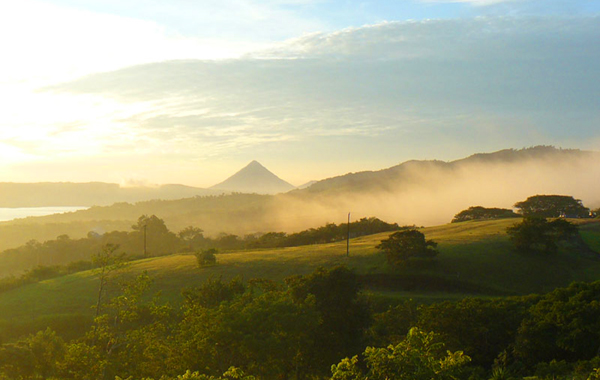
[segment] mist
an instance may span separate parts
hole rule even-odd
[[[485,163],[457,162],[451,165],[445,163],[409,165],[402,175],[390,179],[385,188],[365,191],[335,191],[309,195],[290,194],[277,197],[275,217],[282,230],[293,231],[321,225],[327,222],[345,222],[349,211],[353,220],[365,217],[375,216],[388,222],[396,222],[402,225],[430,226],[449,223],[454,215],[471,206],[498,207],[512,209],[515,203],[536,194],[550,194],[569,195],[581,200],[585,206],[594,209],[600,207],[600,158],[597,153],[582,157],[576,157],[559,161],[555,159],[536,159],[519,162]]]
[[[72,213],[19,220],[0,223],[0,249],[16,247],[32,239],[43,241],[65,233],[72,238],[83,238],[90,231],[126,231],[142,215],[155,215],[163,220],[170,231],[177,232],[189,226],[201,228],[206,236],[214,237],[221,233],[239,235],[273,232],[292,233],[332,223],[345,223],[350,212],[352,222],[364,217],[376,217],[390,223],[405,225],[430,226],[449,223],[454,215],[471,206],[511,208],[516,203],[534,195],[545,194],[569,195],[581,200],[585,206],[594,209],[600,207],[600,153],[575,150],[562,150],[549,147],[537,147],[520,150],[507,150],[486,154],[480,154],[456,161],[410,161],[383,170],[357,172],[320,181],[307,188],[276,195],[243,194],[194,196],[199,189],[163,186],[164,191],[154,194],[158,200],[129,203],[117,203],[111,206],[94,207]],[[280,172],[281,177],[286,178],[286,172]],[[183,192],[190,194],[181,200]],[[174,197],[168,201],[168,194]]]

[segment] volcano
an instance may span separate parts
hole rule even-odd
[[[253,161],[245,167],[224,181],[211,187],[212,189],[244,193],[271,194],[283,193],[291,190],[295,188],[294,186],[275,175],[257,161]]]

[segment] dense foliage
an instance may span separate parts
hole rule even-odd
[[[237,279],[227,283],[220,279],[210,280],[199,287],[187,289],[184,293],[185,301],[180,310],[161,304],[155,299],[149,300],[144,295],[152,280],[144,274],[122,285],[122,294],[103,302],[102,311],[84,338],[68,343],[49,330],[12,344],[2,345],[0,351],[0,379],[34,379],[52,377],[59,379],[114,379],[116,375],[125,378],[173,378],[191,371],[186,377],[219,376],[235,365],[263,379],[304,378],[312,374],[327,375],[331,363],[358,352],[365,346],[364,335],[370,320],[367,305],[357,298],[360,287],[357,275],[341,267],[328,270],[322,269],[308,276],[299,276],[288,279],[287,286],[255,281],[248,285]]]
[[[333,223],[329,223],[324,226],[313,228],[295,233],[289,234],[282,232],[271,232],[263,234],[257,234],[247,235],[242,238],[228,234],[221,234],[215,239],[206,238],[199,246],[208,246],[226,249],[247,249],[266,248],[289,247],[313,244],[323,244],[347,239],[349,233],[351,238],[385,232],[393,231],[410,227],[400,227],[397,223],[391,224],[384,222],[377,218],[372,217],[370,218],[363,218],[355,222],[351,222],[349,228],[347,222],[337,225]]]
[[[435,334],[423,332],[417,328],[412,328],[403,340],[397,344],[382,348],[367,347],[363,354],[366,370],[359,365],[358,356],[344,359],[338,364],[332,367],[332,380],[386,380],[390,379],[423,380],[437,379],[442,380],[450,380],[460,378],[464,373],[463,368],[471,359],[460,351],[456,352],[445,351],[443,343],[435,341]]]
[[[525,253],[549,254],[557,252],[559,243],[577,235],[577,226],[563,219],[557,219],[550,221],[544,218],[538,217],[525,217],[522,222],[507,228],[507,232],[518,251]]]
[[[427,259],[435,256],[439,253],[436,249],[437,243],[431,240],[426,240],[424,234],[415,229],[409,229],[407,230],[399,231],[392,234],[386,239],[382,240],[380,244],[376,248],[380,249],[385,253],[387,261],[391,265],[398,266],[406,263],[411,259]]]
[[[528,216],[550,218],[562,216],[572,218],[588,217],[591,211],[583,205],[581,200],[575,199],[571,196],[559,195],[536,195],[527,198],[525,201],[518,202],[514,205],[523,216]]]
[[[213,279],[184,291],[184,301],[180,308],[174,308],[146,295],[152,280],[145,274],[121,283],[121,294],[105,300],[99,314],[85,336],[68,342],[49,329],[0,345],[0,380],[69,379],[114,380],[322,379],[509,379],[597,379],[600,366],[600,283],[577,283],[544,295],[493,299],[466,299],[420,306],[409,300],[373,314],[373,306],[360,296],[359,277],[346,268],[320,269],[309,275],[289,278],[284,284],[261,280],[250,281]]]
[[[508,209],[498,208],[487,208],[480,206],[472,206],[467,209],[460,212],[453,217],[451,223],[463,222],[473,220],[487,220],[509,218],[519,217],[519,215]]]

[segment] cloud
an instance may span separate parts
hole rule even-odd
[[[140,65],[105,73],[90,75],[71,82],[44,88],[40,96],[69,96],[112,105],[111,109],[99,109],[87,128],[62,133],[90,133],[92,128],[103,136],[99,148],[114,154],[165,155],[178,154],[182,157],[238,157],[242,160],[253,159],[257,153],[278,156],[281,161],[332,162],[341,160],[392,163],[411,158],[455,158],[474,152],[541,144],[582,143],[598,136],[597,121],[600,115],[600,18],[484,18],[469,20],[432,20],[408,22],[391,22],[328,33],[310,34],[239,59],[220,61],[181,60]],[[63,119],[63,125],[80,125],[85,116]],[[135,150],[124,150],[123,146],[135,146]]]
[[[3,2],[0,6],[0,43],[3,59],[0,83],[42,82],[49,83],[74,79],[79,76],[96,72],[114,70],[133,65],[175,59],[213,59],[234,58],[272,42],[281,40],[308,30],[318,30],[323,28],[323,23],[314,18],[301,15],[294,10],[310,5],[311,1],[275,1],[237,0],[203,1],[201,5],[184,0],[158,1],[150,5],[144,0],[131,0],[126,2],[91,0],[84,2],[75,2],[59,0],[21,0],[17,2]]]
[[[422,2],[427,3],[468,3],[473,5],[480,6],[492,5],[500,3],[505,3],[526,2],[531,0],[421,0]]]
[[[174,59],[215,59],[237,57],[242,53],[261,45],[247,40],[238,41],[209,35],[184,35],[156,21],[146,20],[114,14],[94,12],[81,9],[60,6],[33,0],[22,0],[18,2],[7,2],[0,5],[0,42],[3,58],[0,83],[43,82],[64,81],[95,72],[113,70],[137,64]]]
[[[272,58],[321,58],[342,59],[346,57],[375,60],[407,60],[421,58],[440,60],[483,62],[502,59],[512,61],[526,62],[533,59],[559,59],[558,54],[565,53],[567,59],[574,54],[587,54],[597,57],[599,49],[590,42],[600,34],[600,17],[530,17],[524,18],[502,17],[479,17],[472,19],[427,20],[420,21],[388,22],[356,28],[349,28],[331,33],[313,33],[287,41],[274,48],[249,55],[253,57]],[[587,52],[582,50],[584,42],[592,51]]]

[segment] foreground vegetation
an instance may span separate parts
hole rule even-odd
[[[506,379],[597,379],[600,362],[598,351],[600,344],[600,282],[573,284],[566,288],[559,288],[545,295],[487,299],[470,298],[427,305],[408,300],[382,310],[360,294],[360,277],[343,266],[329,269],[319,269],[309,275],[288,277],[283,283],[266,280],[208,280],[201,285],[185,289],[181,307],[170,306],[157,296],[146,298],[152,279],[145,273],[121,284],[120,292],[96,305],[97,316],[82,337],[67,342],[49,328],[0,347],[0,379],[95,379],[166,380],[235,378],[250,379]]]
[[[130,232],[91,235],[76,241],[63,237],[34,249],[74,252],[91,242],[101,246],[91,262],[79,261],[66,266],[36,267],[20,277],[6,280],[0,299],[0,379],[126,379],[130,380],[265,379],[593,379],[600,374],[600,316],[600,266],[600,222],[591,219],[551,221],[538,217],[474,220],[427,228],[401,227],[370,218],[355,223],[354,233],[361,236],[345,242],[349,226],[331,224],[292,235],[274,233],[224,240],[227,244],[245,242],[234,251],[203,248],[218,241],[205,238],[200,230],[190,226],[176,235],[168,230],[160,218],[143,216]],[[148,252],[127,257],[107,237],[135,242],[152,232]]]

